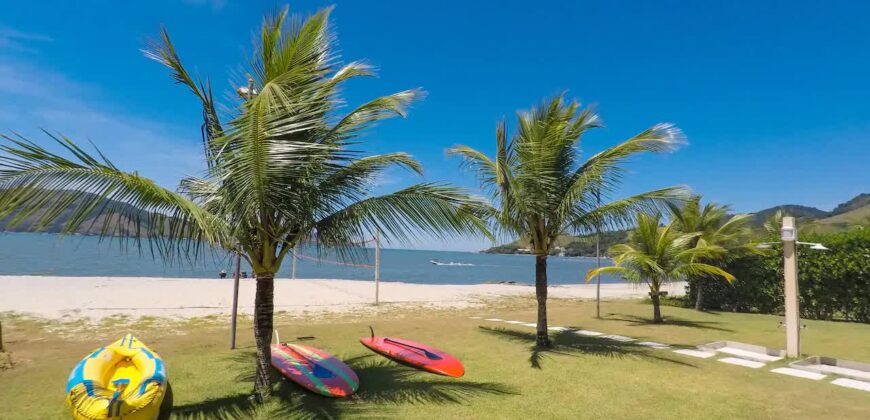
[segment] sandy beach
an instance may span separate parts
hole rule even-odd
[[[232,300],[232,280],[161,278],[108,277],[0,276],[0,312],[9,311],[51,319],[101,318],[112,315],[182,317],[191,317],[230,313]],[[341,313],[362,307],[370,307],[374,300],[375,289],[373,281],[317,279],[277,279],[275,287],[275,310],[295,314],[325,312]],[[523,285],[489,284],[467,285],[433,285],[392,282],[380,282],[380,302],[386,305],[411,305],[438,308],[465,308],[483,305],[488,301],[505,297],[534,296],[534,287]],[[581,285],[555,285],[549,288],[549,297],[559,299],[595,298],[595,284]],[[602,284],[602,297],[606,299],[637,298],[646,296],[648,289],[644,286],[625,284]],[[241,280],[239,295],[239,308],[241,313],[252,313],[254,297],[254,280]],[[666,289],[672,294],[683,292],[684,283],[674,283]]]

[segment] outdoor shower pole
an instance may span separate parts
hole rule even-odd
[[[783,242],[784,266],[785,312],[786,336],[787,345],[786,350],[788,357],[800,357],[800,320],[799,311],[798,270],[797,254],[796,250],[797,234],[794,217],[784,216],[782,220],[781,238]]]
[[[379,230],[376,230],[375,235],[375,254],[374,269],[375,291],[375,305],[379,305],[379,276],[380,254],[380,234]]]
[[[234,350],[236,346],[236,336],[237,314],[240,274],[240,268],[241,252],[236,252],[236,260],[234,278],[233,299],[231,321],[231,326],[230,349]]]

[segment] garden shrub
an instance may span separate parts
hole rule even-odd
[[[856,229],[846,232],[831,234],[805,234],[800,237],[801,241],[823,243],[830,251],[813,250],[802,245],[798,250],[798,270],[801,318],[826,320],[837,319],[864,322],[870,322],[870,229]],[[753,255],[742,257],[730,262],[725,269],[737,278],[732,284],[719,280],[705,280],[703,301],[704,308],[742,312],[754,312],[780,314],[784,312],[783,267],[781,248],[777,248],[766,255]],[[690,281],[687,302],[694,302],[697,285],[696,281]]]

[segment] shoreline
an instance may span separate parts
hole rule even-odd
[[[231,312],[233,280],[229,279],[201,279],[146,277],[80,277],[0,275],[0,312],[14,312],[50,319],[99,319],[116,315],[188,318],[215,315],[226,315]],[[373,280],[303,279],[275,279],[275,311],[299,315],[322,313],[346,313],[363,308],[373,308],[375,289]],[[485,306],[487,301],[503,298],[534,296],[534,288],[529,285],[515,284],[438,285],[383,281],[380,285],[380,302],[385,306],[407,305],[446,309],[461,309]],[[647,297],[647,286],[624,283],[601,283],[601,299],[633,299]],[[555,299],[594,299],[596,284],[549,285],[548,296]],[[250,279],[241,279],[239,290],[239,314],[252,314],[256,283]],[[685,282],[671,283],[665,289],[672,295],[683,294]]]

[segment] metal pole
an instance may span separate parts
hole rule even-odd
[[[240,275],[240,264],[241,256],[240,252],[236,252],[236,262],[234,276],[233,299],[231,321],[231,326],[230,349],[233,350],[236,346],[236,335],[237,317],[238,299]]]
[[[230,348],[231,350],[235,349],[236,345],[237,312],[238,306],[238,298],[240,274],[241,251],[236,251],[236,260],[234,276],[233,297],[231,320],[231,327]],[[248,90],[246,96],[248,101],[252,99],[254,82],[253,78],[249,76],[248,81]]]
[[[375,237],[375,256],[374,269],[375,291],[375,305],[379,305],[379,276],[380,254],[380,237],[379,230],[376,230]]]
[[[600,253],[600,222],[596,219],[596,268],[601,268]],[[596,274],[596,318],[600,318],[600,289],[601,281],[600,274]],[[600,206],[600,190],[596,190],[596,198],[597,202],[596,211]]]
[[[786,338],[787,344],[786,349],[788,357],[800,357],[800,321],[799,310],[798,269],[796,246],[796,234],[792,240],[787,240],[783,237],[785,306]],[[782,217],[782,224],[783,230],[791,229],[793,233],[796,232],[795,220],[794,217]]]
[[[294,281],[296,278],[297,258],[296,252],[296,248],[295,245],[292,251],[292,268],[291,277]]]

